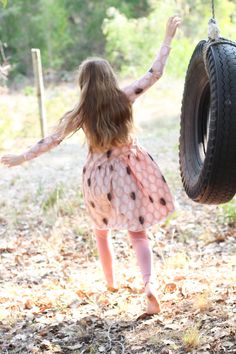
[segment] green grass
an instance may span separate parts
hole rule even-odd
[[[224,223],[230,226],[235,226],[236,224],[236,200],[235,198],[230,202],[221,206],[220,209],[220,213]]]
[[[59,200],[63,197],[64,193],[64,186],[61,184],[59,184],[53,189],[42,203],[42,207],[43,211],[47,211],[47,210],[52,208],[56,206]]]

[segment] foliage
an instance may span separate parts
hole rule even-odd
[[[167,70],[173,76],[183,76],[188,62],[194,47],[200,39],[207,37],[207,23],[211,15],[211,9],[210,2],[204,2],[200,0],[144,0],[140,1],[130,0],[126,1],[110,0],[93,1],[71,0],[40,0],[36,1],[26,0],[10,1],[7,8],[0,8],[0,36],[1,40],[8,43],[8,49],[7,54],[14,65],[13,75],[19,74],[28,75],[32,74],[31,56],[30,49],[36,47],[41,48],[44,69],[67,70],[74,70],[79,63],[86,57],[95,55],[102,56],[107,55],[110,60],[123,75],[140,73],[149,66],[164,35],[166,19],[172,14],[177,13],[183,18],[182,28],[173,44],[174,55],[171,56]],[[235,23],[236,19],[236,2],[228,0],[222,1],[216,0],[216,15],[223,36],[235,39],[236,35]],[[0,0],[5,4],[7,0]]]
[[[6,7],[8,2],[8,0],[0,0],[1,4],[2,2],[3,7]]]
[[[30,49],[35,47],[41,49],[44,68],[63,69],[70,70],[75,68],[79,62],[88,56],[95,55],[104,55],[105,39],[101,29],[102,23],[106,13],[106,9],[110,6],[115,6],[125,13],[128,18],[146,14],[149,6],[146,0],[141,0],[137,6],[137,1],[131,0],[126,1],[110,0],[96,1],[52,0],[40,0],[36,1],[26,0],[19,0],[16,2],[10,2],[7,9],[0,9],[0,37],[3,41],[8,43],[8,53],[11,63],[14,64],[14,76],[18,73],[26,75],[32,74],[31,56]]]
[[[164,36],[166,23],[166,19],[174,13],[179,14],[183,20],[181,28],[177,36],[172,45],[174,54],[169,58],[167,72],[173,76],[182,77],[186,71],[189,60],[195,46],[201,38],[207,38],[207,27],[208,21],[211,16],[210,8],[209,4],[205,4],[201,1],[181,1],[166,0],[165,2],[158,0],[154,0],[150,2],[152,7],[149,16],[136,19],[129,19],[116,8],[110,8],[107,12],[107,17],[104,21],[103,26],[103,31],[107,39],[106,50],[109,58],[124,75],[141,74],[145,68],[150,66],[158,47]],[[236,13],[236,4],[228,0],[223,3],[216,0],[217,17],[222,34],[226,37],[236,39],[236,30],[234,25]]]
[[[235,197],[232,201],[226,204],[221,207],[221,211],[223,212],[223,216],[224,222],[228,225],[232,225],[233,227],[236,223],[236,200]]]

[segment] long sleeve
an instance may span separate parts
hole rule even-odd
[[[45,153],[53,148],[54,148],[60,144],[63,139],[59,138],[58,134],[55,133],[51,135],[44,138],[37,142],[37,143],[21,154],[24,158],[25,161],[28,161],[37,157],[44,153]]]
[[[171,48],[169,44],[163,43],[160,48],[156,58],[148,72],[145,73],[142,77],[135,81],[131,84],[123,89],[123,90],[132,103],[133,101],[134,103],[135,99],[143,93],[157,81],[162,76],[166,62],[170,52]]]

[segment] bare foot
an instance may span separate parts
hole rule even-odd
[[[155,292],[151,283],[149,281],[145,286],[145,291],[147,298],[147,308],[146,313],[149,314],[156,314],[160,313],[161,309],[160,310],[160,305],[155,294]]]

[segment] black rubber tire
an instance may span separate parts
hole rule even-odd
[[[236,43],[232,42],[212,42],[208,49],[204,60],[203,50],[209,43],[203,40],[196,47],[191,58],[186,76],[182,103],[180,136],[179,147],[179,157],[181,177],[187,195],[194,201],[204,204],[220,204],[230,201],[236,193]]]

